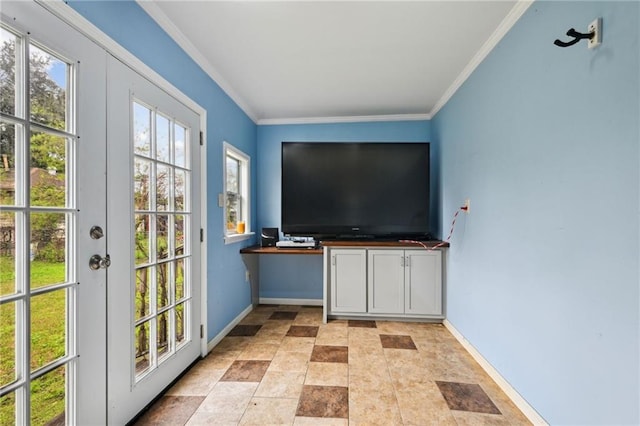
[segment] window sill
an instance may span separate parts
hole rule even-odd
[[[254,236],[256,234],[253,232],[245,232],[247,233],[239,234],[235,234],[225,235],[224,240],[225,245],[230,244],[236,243],[242,241],[247,240]]]

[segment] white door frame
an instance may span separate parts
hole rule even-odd
[[[167,80],[107,35],[61,0],[46,1],[40,0],[35,0],[68,24],[75,28],[139,74],[145,77],[172,96],[190,108],[200,116],[200,126],[204,141],[207,141],[207,111],[201,106],[183,93]],[[207,232],[207,148],[208,144],[204,143],[201,150],[201,226],[206,239],[201,245],[201,297],[202,301],[201,318],[204,338],[201,339],[201,356],[205,356],[208,352],[207,343],[208,328],[207,323],[207,242],[206,238]]]

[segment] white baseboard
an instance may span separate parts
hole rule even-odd
[[[479,364],[484,370],[496,383],[511,400],[534,425],[548,426],[548,424],[544,419],[499,373],[480,353],[449,321],[445,319],[443,324]]]
[[[247,315],[253,310],[253,306],[251,304],[244,310],[235,318],[222,330],[211,340],[207,343],[207,353],[209,353],[229,332]]]
[[[260,298],[259,301],[260,304],[265,304],[288,305],[297,305],[318,306],[322,306],[324,300],[320,299],[300,299],[278,298]]]

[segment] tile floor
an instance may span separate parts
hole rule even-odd
[[[317,307],[260,305],[246,317],[203,359],[198,362],[137,421],[137,425],[165,424],[170,425],[257,424],[316,425],[392,425],[521,425],[530,423],[444,327],[438,324],[373,321],[334,320],[322,325],[322,309]]]

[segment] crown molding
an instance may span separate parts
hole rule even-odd
[[[429,114],[433,118],[438,112],[451,98],[489,54],[497,45],[500,41],[533,3],[535,0],[518,0],[518,1],[496,29],[478,51],[434,106]]]
[[[424,113],[426,114],[407,114],[385,115],[359,116],[316,117],[291,118],[275,119],[261,119],[257,121],[257,125],[280,125],[303,124],[323,124],[344,123],[396,121],[415,121],[430,120],[432,115]]]
[[[247,102],[241,97],[206,58],[166,15],[154,1],[136,0],[136,2],[196,63],[200,66],[203,71],[211,77],[214,81],[249,117],[255,123],[257,123],[257,115],[249,106]]]

